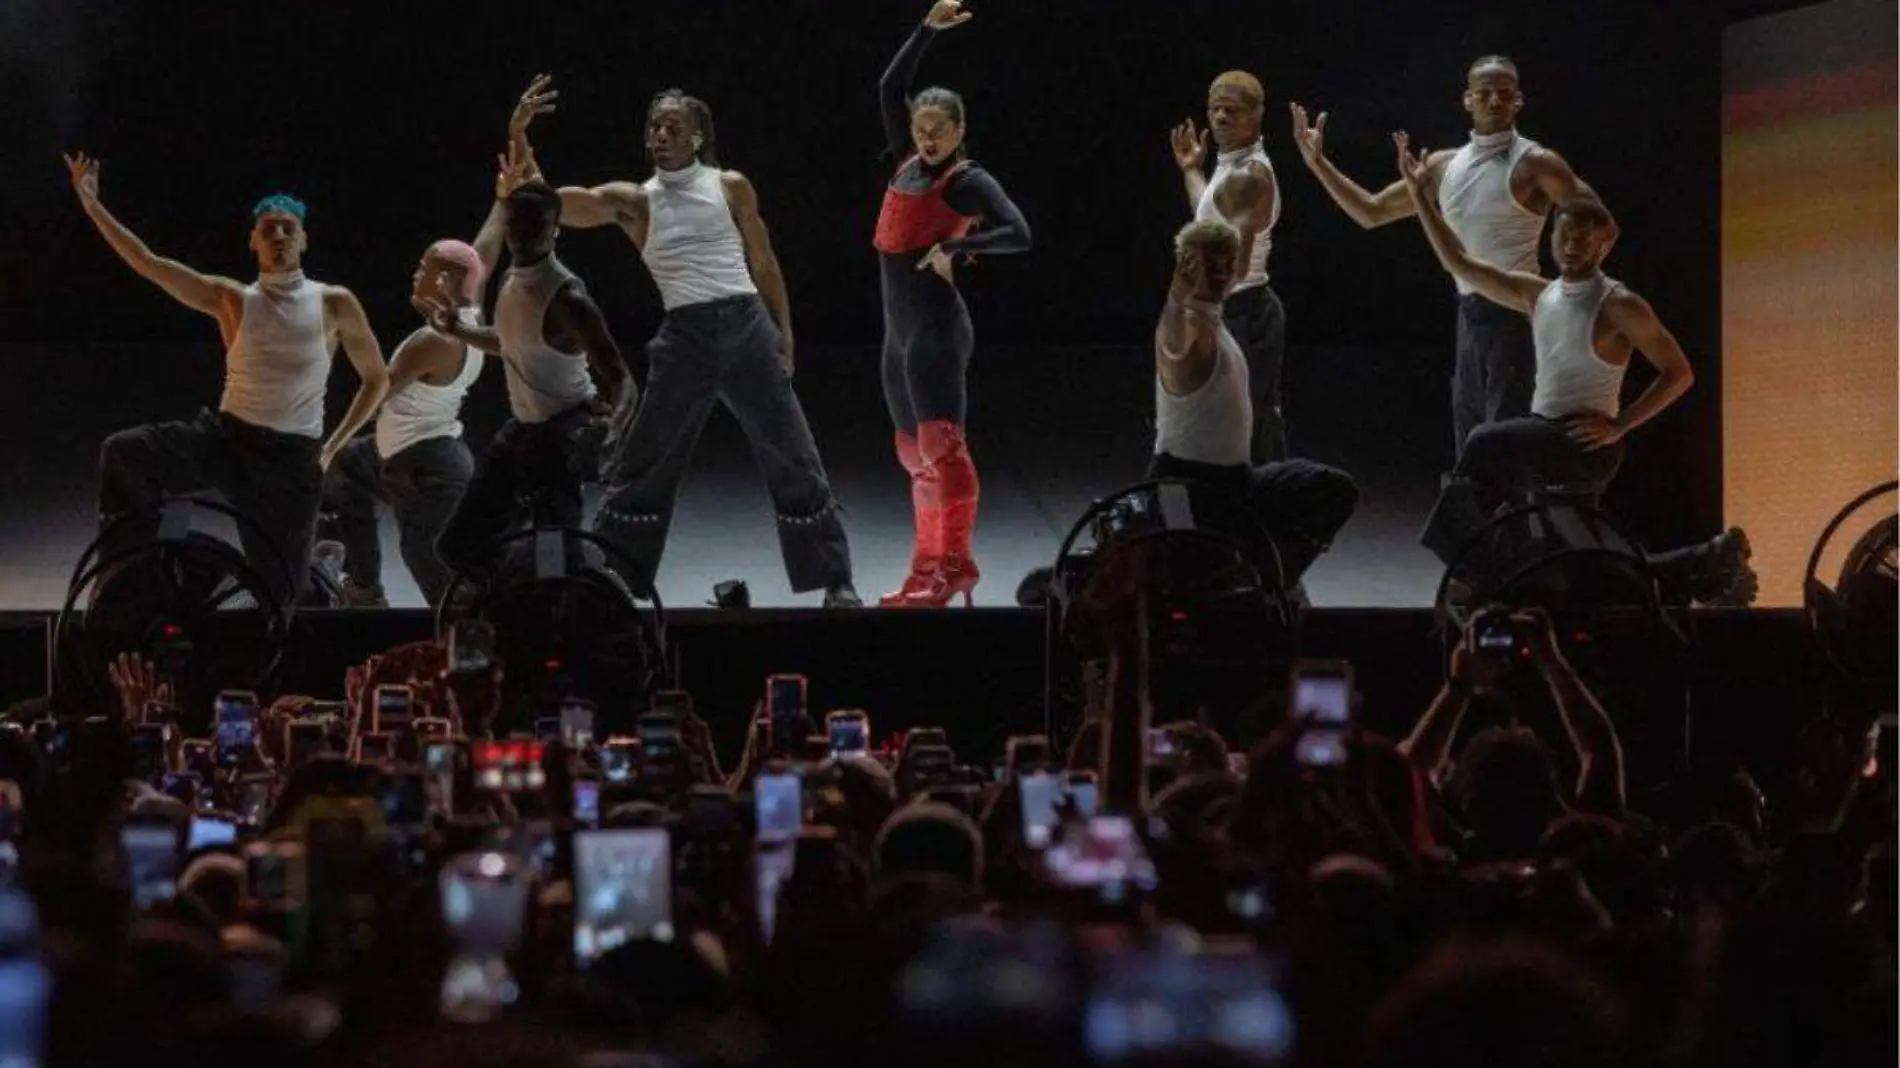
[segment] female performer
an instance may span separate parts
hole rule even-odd
[[[882,371],[885,395],[895,427],[897,455],[911,478],[916,538],[910,571],[900,589],[879,599],[883,606],[943,607],[960,594],[967,606],[980,575],[969,548],[978,499],[978,479],[965,440],[965,374],[973,345],[973,331],[966,307],[954,283],[955,262],[978,255],[1026,251],[1032,242],[1026,221],[995,180],[965,156],[965,105],[957,92],[933,87],[907,98],[907,90],[923,54],[935,34],[971,20],[960,0],[938,0],[885,72],[878,88],[885,131],[892,154],[903,159],[886,190],[874,243],[880,255],[885,324]]]

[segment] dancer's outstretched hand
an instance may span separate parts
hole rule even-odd
[[[517,187],[526,182],[543,178],[531,148],[524,139],[510,141],[507,152],[497,157],[498,171],[496,182],[496,196],[498,200],[507,198]]]
[[[543,73],[535,76],[520,98],[510,118],[508,128],[510,140],[525,140],[528,127],[536,116],[556,111],[555,103],[560,93],[552,88],[552,75]]]
[[[960,26],[974,17],[972,13],[963,10],[964,4],[959,0],[936,0],[926,18],[926,25],[933,30],[940,31]]]
[[[1410,147],[1409,134],[1404,131],[1399,131],[1392,134],[1398,157],[1398,166],[1401,177],[1409,187],[1416,189],[1420,187],[1425,178],[1428,168],[1429,150],[1419,149],[1415,154]]]
[[[1317,118],[1309,123],[1308,114],[1302,105],[1291,101],[1289,106],[1292,119],[1294,140],[1304,160],[1309,164],[1315,163],[1324,156],[1324,132],[1330,114],[1323,111],[1318,114]]]
[[[458,324],[456,308],[446,298],[439,295],[422,297],[414,297],[411,302],[412,306],[432,328],[451,337],[455,336],[455,328]]]
[[[1191,117],[1175,128],[1171,134],[1171,148],[1178,166],[1184,171],[1199,170],[1204,164],[1209,133],[1198,129]]]
[[[100,161],[83,152],[63,156],[74,188],[82,200],[97,200],[99,195]]]

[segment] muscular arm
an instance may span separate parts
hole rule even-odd
[[[565,186],[558,189],[562,203],[561,226],[568,228],[594,228],[612,225],[623,225],[643,217],[644,193],[637,185],[627,182],[613,182],[594,187]]]
[[[204,274],[176,261],[157,255],[138,237],[114,217],[96,196],[81,197],[84,210],[113,251],[140,276],[158,286],[179,302],[234,328],[242,313],[242,287],[232,279]]]
[[[946,200],[960,215],[982,217],[980,227],[963,236],[941,242],[941,249],[950,254],[1007,254],[1027,251],[1032,246],[1032,235],[1026,219],[996,180],[979,166],[971,165],[960,172],[945,194]]]
[[[742,236],[749,266],[755,283],[788,347],[794,337],[787,288],[766,226],[760,214],[756,190],[744,176],[728,170],[721,175],[730,210]]]
[[[1556,152],[1541,147],[1526,156],[1520,166],[1531,178],[1544,203],[1538,206],[1546,211],[1568,200],[1581,198],[1603,204],[1601,197],[1573,171],[1565,159]],[[1612,217],[1611,226],[1613,235],[1620,233]]]
[[[1210,322],[1207,314],[1171,294],[1158,323],[1155,339],[1157,356],[1163,362],[1177,366],[1181,373],[1190,374],[1210,366],[1216,355],[1217,335],[1216,324]]]
[[[326,310],[336,325],[339,339],[350,362],[360,378],[359,387],[348,410],[324,447],[325,461],[353,437],[381,406],[389,387],[389,375],[377,340],[357,299],[349,290],[339,287],[329,287],[324,298]]]
[[[1347,176],[1327,157],[1320,155],[1306,161],[1308,167],[1331,198],[1349,218],[1365,229],[1372,229],[1410,217],[1416,213],[1415,205],[1403,181],[1397,181],[1375,193],[1369,192]],[[1428,192],[1435,195],[1438,178],[1452,153],[1447,151],[1433,154],[1429,162]]]
[[[1554,646],[1539,657],[1539,666],[1579,762],[1579,777],[1576,787],[1576,801],[1580,808],[1620,818],[1624,810],[1626,795],[1623,755],[1615,729],[1607,713]]]
[[[1463,718],[1470,705],[1472,693],[1467,680],[1455,678],[1448,679],[1424,715],[1398,749],[1419,773],[1424,775],[1435,785],[1442,785],[1442,777],[1450,764],[1453,745]]]
[[[1538,275],[1504,270],[1485,263],[1471,256],[1450,228],[1435,204],[1429,200],[1418,186],[1407,186],[1416,213],[1437,258],[1448,273],[1494,303],[1529,315],[1548,282]]]
[[[937,33],[921,21],[894,58],[880,79],[878,90],[880,110],[888,146],[893,155],[901,159],[908,153],[911,144],[909,107],[907,93],[925,52]]]
[[[1239,232],[1241,237],[1240,264],[1251,264],[1252,251],[1258,236],[1272,225],[1278,204],[1277,184],[1271,171],[1256,162],[1230,176],[1217,193],[1215,207]]]
[[[473,245],[482,264],[485,278],[492,278],[505,245],[504,237],[507,213],[506,204],[498,197],[493,203],[487,217],[473,241]]]
[[[1688,391],[1694,383],[1695,374],[1677,339],[1661,322],[1648,302],[1633,292],[1619,288],[1604,304],[1604,313],[1609,322],[1659,374],[1635,401],[1623,409],[1616,421],[1619,432],[1624,435],[1654,418]]]
[[[583,347],[590,367],[602,387],[609,405],[617,409],[626,398],[631,386],[631,379],[620,350],[597,306],[577,280],[566,285],[550,304],[548,312],[550,336],[566,336],[578,339]]]

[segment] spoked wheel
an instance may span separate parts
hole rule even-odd
[[[512,707],[522,701],[558,700],[570,696],[590,698],[604,710],[624,708],[665,683],[665,610],[650,582],[643,579],[629,557],[596,535],[576,529],[537,526],[505,536],[492,544],[489,557],[502,561],[489,577],[456,573],[437,611],[438,637],[445,641],[457,620],[483,620],[494,626],[496,651],[503,661],[506,693]]]
[[[266,693],[274,682],[294,609],[283,598],[289,572],[275,551],[264,561],[247,560],[236,532],[248,529],[254,544],[269,544],[255,523],[227,505],[197,498],[175,498],[148,512],[127,515],[111,525],[81,554],[54,629],[54,692],[63,713],[80,715],[105,714],[119,701],[107,673],[108,663],[122,652],[152,659],[172,686],[175,701],[188,716],[206,715],[216,690],[230,687]],[[267,582],[260,567],[273,569],[280,582]]]

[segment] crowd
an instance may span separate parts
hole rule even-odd
[[[689,694],[667,690],[622,709],[573,700],[510,708],[485,624],[459,624],[448,642],[400,646],[347,673],[339,700],[223,692],[209,711],[176,707],[150,663],[124,655],[110,669],[121,706],[76,720],[17,705],[0,741],[0,1065],[940,1065],[1042,1064],[1715,1066],[1892,1063],[1896,1050],[1893,731],[1818,720],[1795,793],[1768,800],[1744,790],[1706,798],[1694,823],[1668,826],[1631,807],[1618,731],[1538,611],[1480,612],[1452,655],[1445,687],[1402,740],[1358,728],[1349,665],[1297,664],[1278,726],[1246,746],[1201,721],[1151,723],[1142,561],[1110,556],[1087,591],[1108,661],[1072,738],[1018,736],[992,761],[937,728],[879,735],[874,711],[810,709],[798,676],[766,680],[743,753],[723,761]]]

